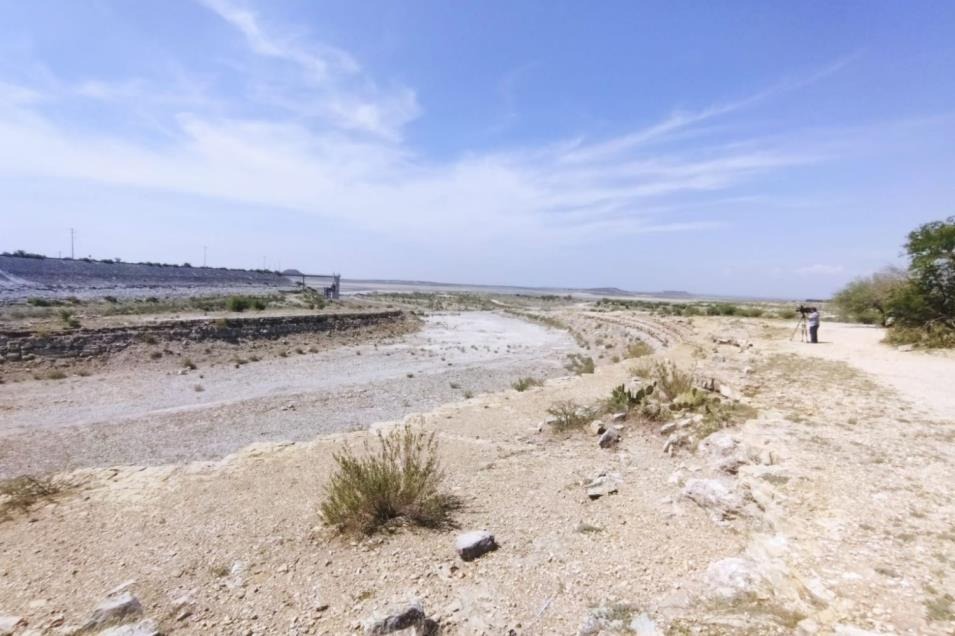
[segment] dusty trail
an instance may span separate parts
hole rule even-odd
[[[929,416],[944,419],[955,419],[955,356],[950,352],[900,351],[896,348],[880,344],[885,334],[884,329],[860,325],[828,323],[822,327],[820,344],[816,346],[806,346],[800,342],[784,343],[780,350],[823,359],[841,361],[875,377],[879,381],[893,388],[921,412]]]
[[[880,343],[882,330],[848,325],[827,325],[821,345],[792,343],[784,336],[768,340],[751,331],[758,353],[747,355],[760,388],[755,399],[762,417],[744,426],[739,435],[750,446],[772,449],[780,470],[765,503],[765,532],[752,535],[753,545],[774,541],[782,547],[785,576],[777,577],[775,595],[801,596],[807,617],[801,632],[828,634],[858,626],[880,634],[951,634],[955,624],[953,599],[955,551],[955,499],[951,486],[955,481],[955,399],[952,391],[955,361],[950,355],[903,352]]]

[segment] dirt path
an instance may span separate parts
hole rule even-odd
[[[942,419],[955,419],[955,357],[949,352],[900,351],[896,348],[880,344],[885,334],[884,329],[860,325],[829,323],[823,326],[821,342],[818,346],[808,346],[800,342],[782,343],[781,350],[824,359],[842,361],[872,376],[895,390],[924,414]]]
[[[756,553],[771,542],[777,549],[775,560],[764,561],[776,601],[799,609],[801,634],[855,633],[854,628],[877,634],[955,634],[955,496],[951,487],[955,482],[955,360],[950,355],[903,352],[880,343],[882,330],[848,325],[827,325],[823,343],[816,345],[790,342],[784,333],[762,338],[755,322],[738,326],[756,346],[748,352],[720,351],[726,366],[750,364],[760,418],[747,424],[738,434],[745,444],[771,452],[778,469],[770,486],[745,467],[740,478],[761,493],[765,528],[752,536],[749,552]]]

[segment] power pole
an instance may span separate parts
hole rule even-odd
[[[71,255],[71,260],[74,259],[74,245],[75,229],[71,227],[70,229]]]

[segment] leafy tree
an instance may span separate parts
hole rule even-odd
[[[911,260],[909,269],[911,282],[911,288],[898,295],[892,304],[900,319],[907,324],[918,324],[941,323],[955,328],[955,215],[944,220],[927,223],[909,233],[905,247]]]
[[[897,268],[888,268],[882,271],[867,277],[860,277],[850,283],[833,297],[833,302],[843,316],[847,319],[870,324],[878,321],[882,326],[886,325],[894,300],[909,283],[905,272]]]

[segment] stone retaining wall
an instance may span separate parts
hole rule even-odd
[[[276,339],[292,334],[316,332],[343,331],[402,321],[406,317],[403,311],[386,311],[362,313],[207,319],[166,321],[147,325],[69,330],[40,334],[27,331],[14,331],[0,332],[0,363],[43,358],[82,358],[102,356],[120,351],[133,344],[145,342],[217,340],[231,342],[259,339]]]

